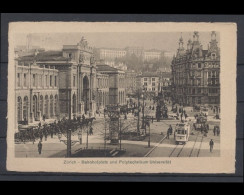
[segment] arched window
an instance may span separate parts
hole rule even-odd
[[[37,100],[37,96],[35,94],[33,97],[33,111],[32,109],[34,116],[35,119],[37,116],[37,104],[38,104]]]
[[[74,93],[73,98],[73,113],[76,113],[76,106],[77,108],[76,103],[76,95]]]
[[[45,96],[44,110],[45,117],[48,118],[49,116],[49,112],[48,111],[49,107],[48,103],[49,105],[48,95]]]
[[[23,117],[24,121],[27,121],[28,119],[28,97],[26,96],[24,97],[23,108]]]
[[[53,107],[55,106],[53,106],[54,100],[53,99],[53,95],[51,95],[50,98],[50,117],[53,117],[54,115]]]
[[[17,117],[18,121],[22,121],[22,101],[21,97],[18,97],[17,104],[17,111],[18,117],[17,115],[18,119]]]
[[[57,116],[58,114],[58,95],[55,95],[54,106],[54,113],[55,111],[54,115]]]
[[[43,114],[43,96],[41,94],[40,99],[40,116],[43,116],[44,112]]]

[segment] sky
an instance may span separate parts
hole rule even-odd
[[[122,33],[117,32],[111,33],[101,32],[95,33],[35,33],[31,34],[31,40],[33,46],[39,46],[48,50],[61,50],[63,45],[73,45],[77,44],[80,40],[83,35],[90,46],[98,48],[102,47],[111,48],[115,48],[136,47],[142,47],[145,49],[157,49],[172,52],[176,52],[178,46],[178,42],[181,35],[182,35],[185,49],[188,40],[193,38],[193,32],[170,32],[172,33],[166,32],[129,32],[131,33],[121,32]],[[199,39],[202,45],[203,45],[203,49],[207,49],[207,45],[210,41],[211,37],[211,32],[199,32]],[[21,33],[15,35],[15,45],[26,45],[26,40],[27,34],[19,34]],[[217,33],[217,40],[219,43],[219,33]]]

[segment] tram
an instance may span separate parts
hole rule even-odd
[[[190,133],[190,124],[186,122],[182,123],[180,123],[176,124],[174,135],[176,145],[177,144],[181,143],[184,144],[188,141]]]

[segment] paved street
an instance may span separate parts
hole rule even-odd
[[[211,156],[215,157],[220,155],[220,136],[213,136],[213,125],[219,124],[219,120],[214,119],[211,110],[208,117],[210,129],[206,137],[198,131],[191,130],[192,134],[190,135],[189,140],[185,145],[176,145],[172,134],[169,139],[166,139],[167,130],[170,124],[174,129],[179,120],[162,120],[159,122],[154,121],[150,126],[150,148],[148,145],[149,135],[144,140],[140,141],[122,140],[121,147],[127,151],[121,157],[194,157],[207,157]],[[27,158],[32,157],[65,157],[66,153],[66,146],[63,141],[67,138],[63,136],[59,141],[57,134],[52,138],[48,137],[47,141],[43,140],[42,154],[38,155],[38,139],[34,144],[29,142],[22,144],[24,143],[15,144],[16,153],[16,157],[23,157]],[[93,135],[88,135],[88,148],[92,149],[93,148],[104,148],[105,124],[104,119],[102,115],[96,119],[93,124]],[[86,148],[87,138],[87,133],[83,131],[82,138],[82,145],[78,141],[78,136],[76,132],[72,136],[72,140],[77,142],[72,147],[72,153],[73,153],[82,148]],[[123,126],[127,127],[131,130],[136,129],[137,117],[135,117],[130,113],[127,118],[127,120],[122,120]],[[145,113],[151,116],[155,116],[155,110],[149,110],[149,105],[153,104],[148,99],[146,103]],[[189,108],[188,119],[191,126],[195,120],[194,115],[195,113],[190,110]],[[209,143],[210,139],[214,139],[214,148],[212,154],[209,150]],[[119,148],[119,145],[110,145],[108,140],[105,146],[112,149]],[[168,105],[169,114],[172,114],[171,109],[171,105]],[[108,124],[107,126],[107,132],[108,134]]]

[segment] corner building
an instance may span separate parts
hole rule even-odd
[[[193,36],[193,40],[189,39],[187,43],[187,47],[185,50],[182,36],[179,40],[179,47],[176,56],[173,57],[171,68],[172,68],[172,97],[174,102],[178,103],[191,106],[199,104],[204,105],[210,105],[215,106],[219,109],[220,99],[220,77],[219,79],[220,71],[220,51],[216,37],[216,32],[213,31],[211,34],[211,39],[208,46],[208,50],[204,50],[199,40],[199,32],[194,32]]]

